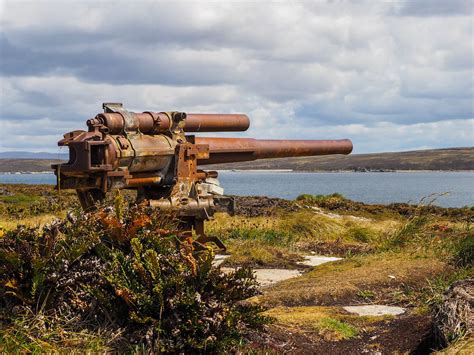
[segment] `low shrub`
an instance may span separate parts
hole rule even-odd
[[[64,351],[69,348],[88,350],[115,350],[140,349],[145,352],[218,352],[230,349],[239,343],[247,329],[260,327],[270,320],[260,314],[263,310],[260,306],[247,303],[246,299],[259,294],[257,283],[250,269],[241,269],[229,274],[224,274],[212,266],[213,253],[211,249],[195,250],[191,238],[182,236],[174,230],[171,219],[158,216],[149,210],[134,206],[130,208],[103,209],[91,214],[73,213],[65,220],[59,220],[42,228],[29,228],[22,226],[4,233],[0,240],[0,351],[10,352],[23,351]]]

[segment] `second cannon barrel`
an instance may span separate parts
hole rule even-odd
[[[185,114],[184,129],[187,132],[215,132],[238,131],[246,131],[249,127],[250,121],[247,115],[243,114]],[[142,134],[157,134],[167,132],[171,127],[170,113],[158,112],[150,112],[136,113],[130,112],[129,114]],[[110,134],[118,134],[122,133],[125,127],[125,119],[122,114],[116,113],[104,113],[98,114],[94,120],[89,120],[87,124],[92,125],[96,123],[100,123],[108,128]]]
[[[196,144],[201,144],[208,145],[210,154],[208,159],[200,159],[197,164],[201,165],[249,161],[260,159],[291,157],[313,156],[339,154],[351,154],[353,147],[352,143],[349,139],[337,140],[261,140],[246,138],[223,138],[195,137]]]

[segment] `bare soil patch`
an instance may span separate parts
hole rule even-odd
[[[409,314],[399,317],[374,323],[371,327],[366,327],[359,336],[352,339],[336,341],[327,341],[314,332],[289,331],[286,327],[276,324],[268,326],[266,332],[253,333],[248,336],[251,341],[248,347],[252,349],[265,350],[281,353],[304,354],[388,354],[399,353],[426,354],[430,350],[425,345],[431,334],[431,318],[427,315],[417,315]]]
[[[310,242],[306,241],[304,242],[296,243],[296,249],[304,251],[313,252],[319,255],[327,255],[343,257],[347,255],[357,255],[364,254],[372,252],[375,248],[368,244],[364,245],[358,244],[350,244],[345,242],[339,241],[314,241]]]
[[[269,216],[273,216],[283,211],[286,212],[293,212],[297,211],[301,208],[297,206],[292,202],[288,200],[277,198],[272,198],[264,196],[233,196],[236,204],[235,214],[248,217]]]

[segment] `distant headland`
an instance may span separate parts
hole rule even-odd
[[[239,163],[220,164],[213,166],[205,166],[209,170],[282,170],[305,171],[354,171],[358,172],[409,171],[420,171],[424,170],[439,171],[474,171],[474,147],[463,147],[459,148],[452,148],[380,153],[329,156],[273,159]],[[50,165],[67,159],[67,153],[0,152],[0,173],[15,172],[39,172],[50,171]]]

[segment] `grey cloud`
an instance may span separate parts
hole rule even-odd
[[[122,101],[129,109],[246,112],[253,116],[253,127],[248,134],[264,137],[310,137],[311,128],[359,125],[373,129],[356,134],[369,134],[380,121],[398,125],[427,124],[473,117],[472,99],[473,95],[472,19],[466,11],[466,2],[455,1],[449,9],[440,2],[402,2],[395,7],[384,2],[363,1],[311,2],[302,1],[289,3],[225,2],[160,2],[116,3],[112,12],[109,2],[80,2],[61,3],[35,2],[28,5],[6,2],[1,23],[0,45],[2,104],[0,108],[0,124],[16,121],[35,126],[34,117],[48,119],[49,124],[62,123],[44,134],[51,139],[55,131],[59,137],[63,131],[82,127],[85,119],[98,112],[102,101]],[[344,131],[326,131],[337,136]],[[298,127],[296,132],[287,127]],[[448,129],[457,130],[453,124]]]
[[[156,83],[174,85],[200,85],[219,84],[231,81],[233,74],[230,67],[230,63],[213,58],[213,53],[203,53],[195,52],[193,57],[184,56],[182,52],[169,49],[155,55],[145,51],[141,53],[127,50],[125,46],[99,49],[93,48],[76,53],[64,53],[39,49],[34,51],[30,49],[13,45],[4,35],[1,39],[2,61],[0,72],[6,76],[14,76],[72,74],[90,82],[104,82],[118,84],[134,83],[132,84]],[[216,57],[220,53],[214,53]]]
[[[453,16],[460,15],[464,16],[468,15],[472,15],[473,9],[473,2],[470,0],[405,0],[399,8],[394,10],[395,14],[403,16]]]

